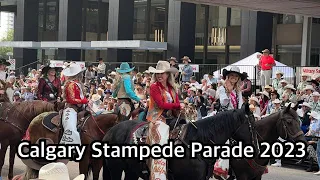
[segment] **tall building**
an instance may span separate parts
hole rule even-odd
[[[6,37],[9,30],[12,30],[14,27],[14,13],[10,12],[1,12],[0,15],[0,40]]]
[[[142,62],[153,62],[173,56],[180,58],[185,55],[190,57],[195,64],[229,64],[267,48],[271,50],[278,61],[288,65],[319,65],[320,43],[320,20],[315,17],[320,17],[319,11],[315,8],[320,6],[320,2],[312,1],[287,1],[283,4],[279,1],[265,0],[263,4],[255,0],[250,3],[244,0],[222,2],[217,0],[128,0],[1,0],[1,10],[15,12],[15,41],[21,42],[14,45],[14,56],[17,61],[17,67],[28,64],[38,59],[75,60],[84,61],[95,61],[97,57],[101,57],[107,62],[121,62],[125,61]]]

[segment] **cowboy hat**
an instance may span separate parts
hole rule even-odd
[[[27,159],[21,159],[22,162],[28,167],[32,169],[39,170],[45,165],[49,163],[46,161],[38,161],[37,159],[33,159],[29,158]],[[35,144],[39,144],[40,139],[41,140],[44,140],[46,145],[52,144],[56,144],[51,139],[47,138],[39,138],[36,142]],[[22,150],[23,152],[27,154],[30,150],[29,147],[24,146]],[[58,160],[55,162],[60,162],[66,164],[70,161],[66,159],[60,159],[62,160]]]
[[[148,70],[152,73],[156,73],[155,74],[159,73],[163,73],[167,72],[172,73],[177,73],[178,71],[178,69],[171,67],[170,68],[170,63],[166,61],[158,61],[157,66],[156,64],[156,68],[152,67],[151,68],[150,66]]]
[[[289,84],[285,86],[284,89],[290,89],[295,91],[296,90],[292,84]]]
[[[192,87],[188,89],[188,91],[192,91],[196,92],[197,91],[196,87]]]
[[[299,106],[305,106],[310,108],[311,109],[312,108],[310,104],[306,102],[302,102],[304,103]]]
[[[320,93],[316,91],[315,90],[312,94],[312,96],[315,96],[320,97]]]
[[[101,98],[102,97],[98,94],[93,94],[91,98],[91,100],[95,102],[96,101],[100,100]]]
[[[150,74],[149,70],[147,70],[142,73],[144,74]]]
[[[273,91],[272,92],[271,90],[270,95],[274,94],[278,97],[277,98],[280,96],[276,90]]]
[[[285,74],[279,70],[277,70],[275,74],[277,75],[278,74],[282,75],[281,76],[281,77]]]
[[[280,99],[276,99],[271,103],[276,104],[281,104],[282,101],[278,100]]]
[[[311,76],[305,73],[302,73],[301,77],[308,77]]]
[[[106,77],[102,77],[102,78],[99,79],[101,80],[107,80],[107,78]]]
[[[254,101],[258,104],[260,103],[257,97],[250,97],[249,100],[253,100]]]
[[[266,96],[269,98],[270,98],[269,93],[267,91],[263,91],[258,93]]]
[[[175,57],[171,57],[167,60],[170,61],[175,61],[177,63],[178,62],[176,58]]]
[[[241,74],[240,71],[239,67],[235,66],[232,66],[229,71],[225,69],[224,68],[222,73],[224,78],[226,78],[226,75],[227,77],[230,73],[234,73],[238,74],[241,79],[244,79],[243,76],[242,72]]]
[[[269,53],[271,52],[267,49],[265,49],[261,52],[264,53]]]
[[[283,79],[283,80],[280,81],[280,83],[283,83],[288,84],[288,82],[287,81]]]
[[[2,58],[0,60],[0,65],[10,66],[12,64],[6,61],[8,60]]]
[[[99,57],[99,58],[96,59],[97,62],[102,61],[103,61],[103,59]]]
[[[271,89],[273,88],[269,85],[267,85],[263,88],[266,89]]]
[[[311,111],[311,113],[307,113],[307,114],[315,119],[320,120],[320,114],[319,113],[315,111]]]
[[[315,91],[315,90],[312,85],[306,85],[306,87],[302,90],[304,91],[308,90]]]
[[[184,61],[185,60],[189,62],[191,62],[190,58],[188,56],[184,56],[184,57],[180,59]]]
[[[70,63],[62,72],[64,76],[69,77],[75,76],[76,75],[84,71],[86,69],[84,68],[80,68],[82,67],[78,64],[74,63]]]
[[[108,75],[117,75],[115,71],[113,71]]]
[[[56,71],[60,70],[59,69],[59,67],[56,67],[52,64],[50,64],[46,66],[41,69],[41,74],[47,74],[50,69],[54,69]]]
[[[312,79],[313,80],[309,81],[306,82],[313,83],[317,86],[319,86],[319,84],[316,80]]]
[[[127,62],[123,62],[122,64],[121,62],[120,68],[116,68],[116,71],[119,73],[128,73],[132,71],[132,69],[133,71],[135,67],[130,68],[130,66]]]
[[[38,179],[34,179],[37,180],[57,180],[55,179],[64,180],[70,180],[69,174],[67,166],[63,163],[50,163],[44,166],[39,170],[39,174]],[[83,174],[81,174],[72,180],[83,180],[85,179],[85,175]]]

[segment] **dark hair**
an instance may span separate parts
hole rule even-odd
[[[190,78],[191,80],[195,80],[196,82],[196,77],[195,76],[191,76]]]
[[[201,94],[203,93],[202,89],[198,89],[197,91]]]

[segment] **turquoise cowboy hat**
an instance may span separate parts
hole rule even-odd
[[[116,68],[116,71],[119,73],[127,73],[132,71],[135,67],[130,68],[130,65],[126,62],[122,63],[121,62],[120,68]]]

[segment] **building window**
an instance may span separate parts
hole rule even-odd
[[[299,15],[290,15],[284,14],[280,14],[277,16],[278,22],[278,24],[299,24],[303,23],[303,16]]]
[[[240,26],[241,24],[241,9],[235,8],[231,8],[231,18],[230,25],[233,26]]]

